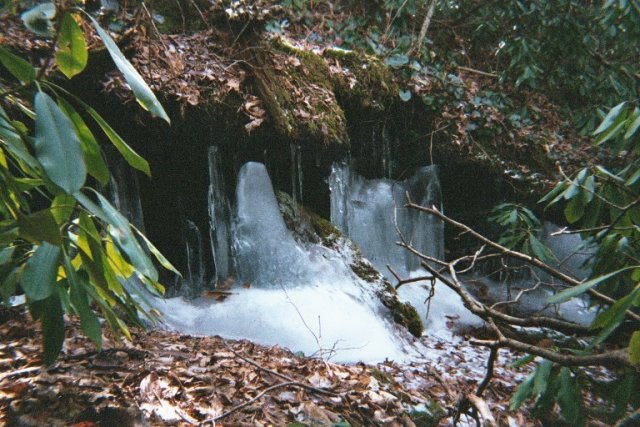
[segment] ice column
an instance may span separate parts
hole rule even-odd
[[[209,219],[210,223],[209,232],[211,245],[211,249],[215,266],[215,277],[217,282],[222,284],[229,275],[233,274],[233,264],[231,254],[231,213],[230,204],[225,192],[225,188],[222,174],[218,149],[216,146],[210,146],[208,153],[209,172],[210,182],[208,195],[209,209]]]

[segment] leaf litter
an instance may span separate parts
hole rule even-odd
[[[473,392],[483,377],[487,354],[486,350],[469,346],[463,339],[422,338],[430,353],[425,359],[403,364],[387,361],[374,365],[357,364],[347,365],[320,359],[299,356],[286,349],[258,345],[246,340],[227,340],[220,337],[195,337],[162,330],[132,330],[134,341],[116,342],[108,331],[104,331],[104,347],[100,352],[82,335],[77,318],[67,318],[67,333],[63,353],[50,369],[42,365],[39,326],[22,310],[13,308],[0,314],[0,425],[85,427],[105,425],[133,426],[144,425],[258,426],[315,425],[348,425],[415,426],[414,420],[429,412],[436,417],[432,425],[448,425],[461,396]],[[506,425],[536,425],[524,411],[508,412],[508,398],[523,375],[505,367],[517,357],[504,349],[491,384],[483,396],[497,420]]]

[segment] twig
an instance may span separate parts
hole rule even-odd
[[[497,78],[499,78],[499,75],[495,73],[487,72],[468,67],[462,66],[456,66],[457,69],[477,74],[488,77]]]
[[[388,269],[396,279],[398,282],[395,287],[396,291],[401,285],[412,283],[424,281],[430,281],[432,285],[435,279],[434,275],[428,276],[423,276],[406,279],[402,279],[398,274],[391,266],[387,264]]]
[[[271,386],[267,388],[261,392],[253,398],[234,407],[228,411],[216,417],[211,418],[206,420],[202,422],[202,424],[209,423],[213,422],[214,423],[219,420],[223,419],[236,412],[241,410],[246,407],[260,399],[265,395],[270,392],[274,390],[279,388],[292,386],[306,388],[306,385],[295,381],[288,381]]]
[[[428,9],[416,42],[414,52],[419,55],[422,44],[426,35],[431,22],[432,17],[435,10],[436,0],[431,0],[430,4]]]
[[[20,376],[34,372],[38,372],[43,368],[38,366],[37,366],[35,367],[31,367],[17,370],[0,374],[0,382],[7,378],[13,377],[16,376]]]
[[[485,427],[495,426],[497,425],[496,421],[491,412],[486,402],[480,397],[476,395],[472,394],[467,394],[466,398],[473,406],[477,411],[480,416],[480,426]]]
[[[230,351],[237,357],[254,366],[259,369],[285,380],[290,383],[294,383],[298,386],[317,393],[332,396],[339,396],[339,394],[328,390],[321,389],[296,381],[292,378],[286,375],[280,373],[274,370],[269,369],[262,366],[253,360],[240,354],[227,344],[223,342],[224,346]]]
[[[487,363],[487,368],[486,375],[482,381],[479,385],[475,393],[476,396],[480,397],[486,388],[489,384],[493,376],[494,372],[494,365],[498,355],[499,346],[490,346],[490,352],[489,357]]]
[[[572,286],[580,285],[582,282],[568,275],[563,273],[534,257],[507,248],[487,238],[469,227],[450,218],[442,213],[434,207],[430,208],[418,205],[409,200],[407,207],[429,213],[446,222],[466,232],[482,242],[510,257],[522,260],[539,268]],[[612,305],[617,301],[591,288],[587,292],[592,296],[602,302]],[[636,321],[640,322],[640,316],[631,310],[627,310],[626,315]]]

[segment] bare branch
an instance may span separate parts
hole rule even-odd
[[[522,260],[540,269],[572,286],[576,286],[582,283],[582,282],[552,267],[536,258],[526,254],[509,249],[487,238],[469,227],[446,216],[434,207],[430,208],[421,206],[414,203],[409,200],[407,207],[419,210],[431,214],[453,226],[464,231],[488,246],[498,250],[505,255],[513,258]],[[602,302],[612,305],[617,301],[591,288],[587,291],[589,295]],[[627,316],[640,323],[640,316],[630,310],[626,311]]]

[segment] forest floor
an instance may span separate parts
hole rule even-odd
[[[133,342],[117,342],[106,331],[102,351],[98,352],[90,341],[84,337],[76,319],[67,319],[67,333],[63,351],[58,361],[50,369],[42,366],[40,327],[21,309],[0,311],[0,425],[17,426],[156,426],[169,425],[298,426],[305,425],[358,426],[362,425],[419,426],[450,425],[458,410],[462,397],[472,395],[483,378],[488,355],[487,349],[471,347],[463,338],[450,341],[424,339],[424,345],[434,351],[427,359],[401,364],[388,361],[374,365],[355,364],[345,365],[316,358],[302,357],[282,348],[261,346],[248,341],[225,340],[219,337],[194,337],[161,330],[133,330]],[[508,399],[523,374],[506,366],[516,360],[516,356],[501,349],[492,381],[475,405],[486,405],[500,425],[519,426],[537,425],[526,413],[509,411]],[[462,414],[462,425],[476,425],[471,417]]]

